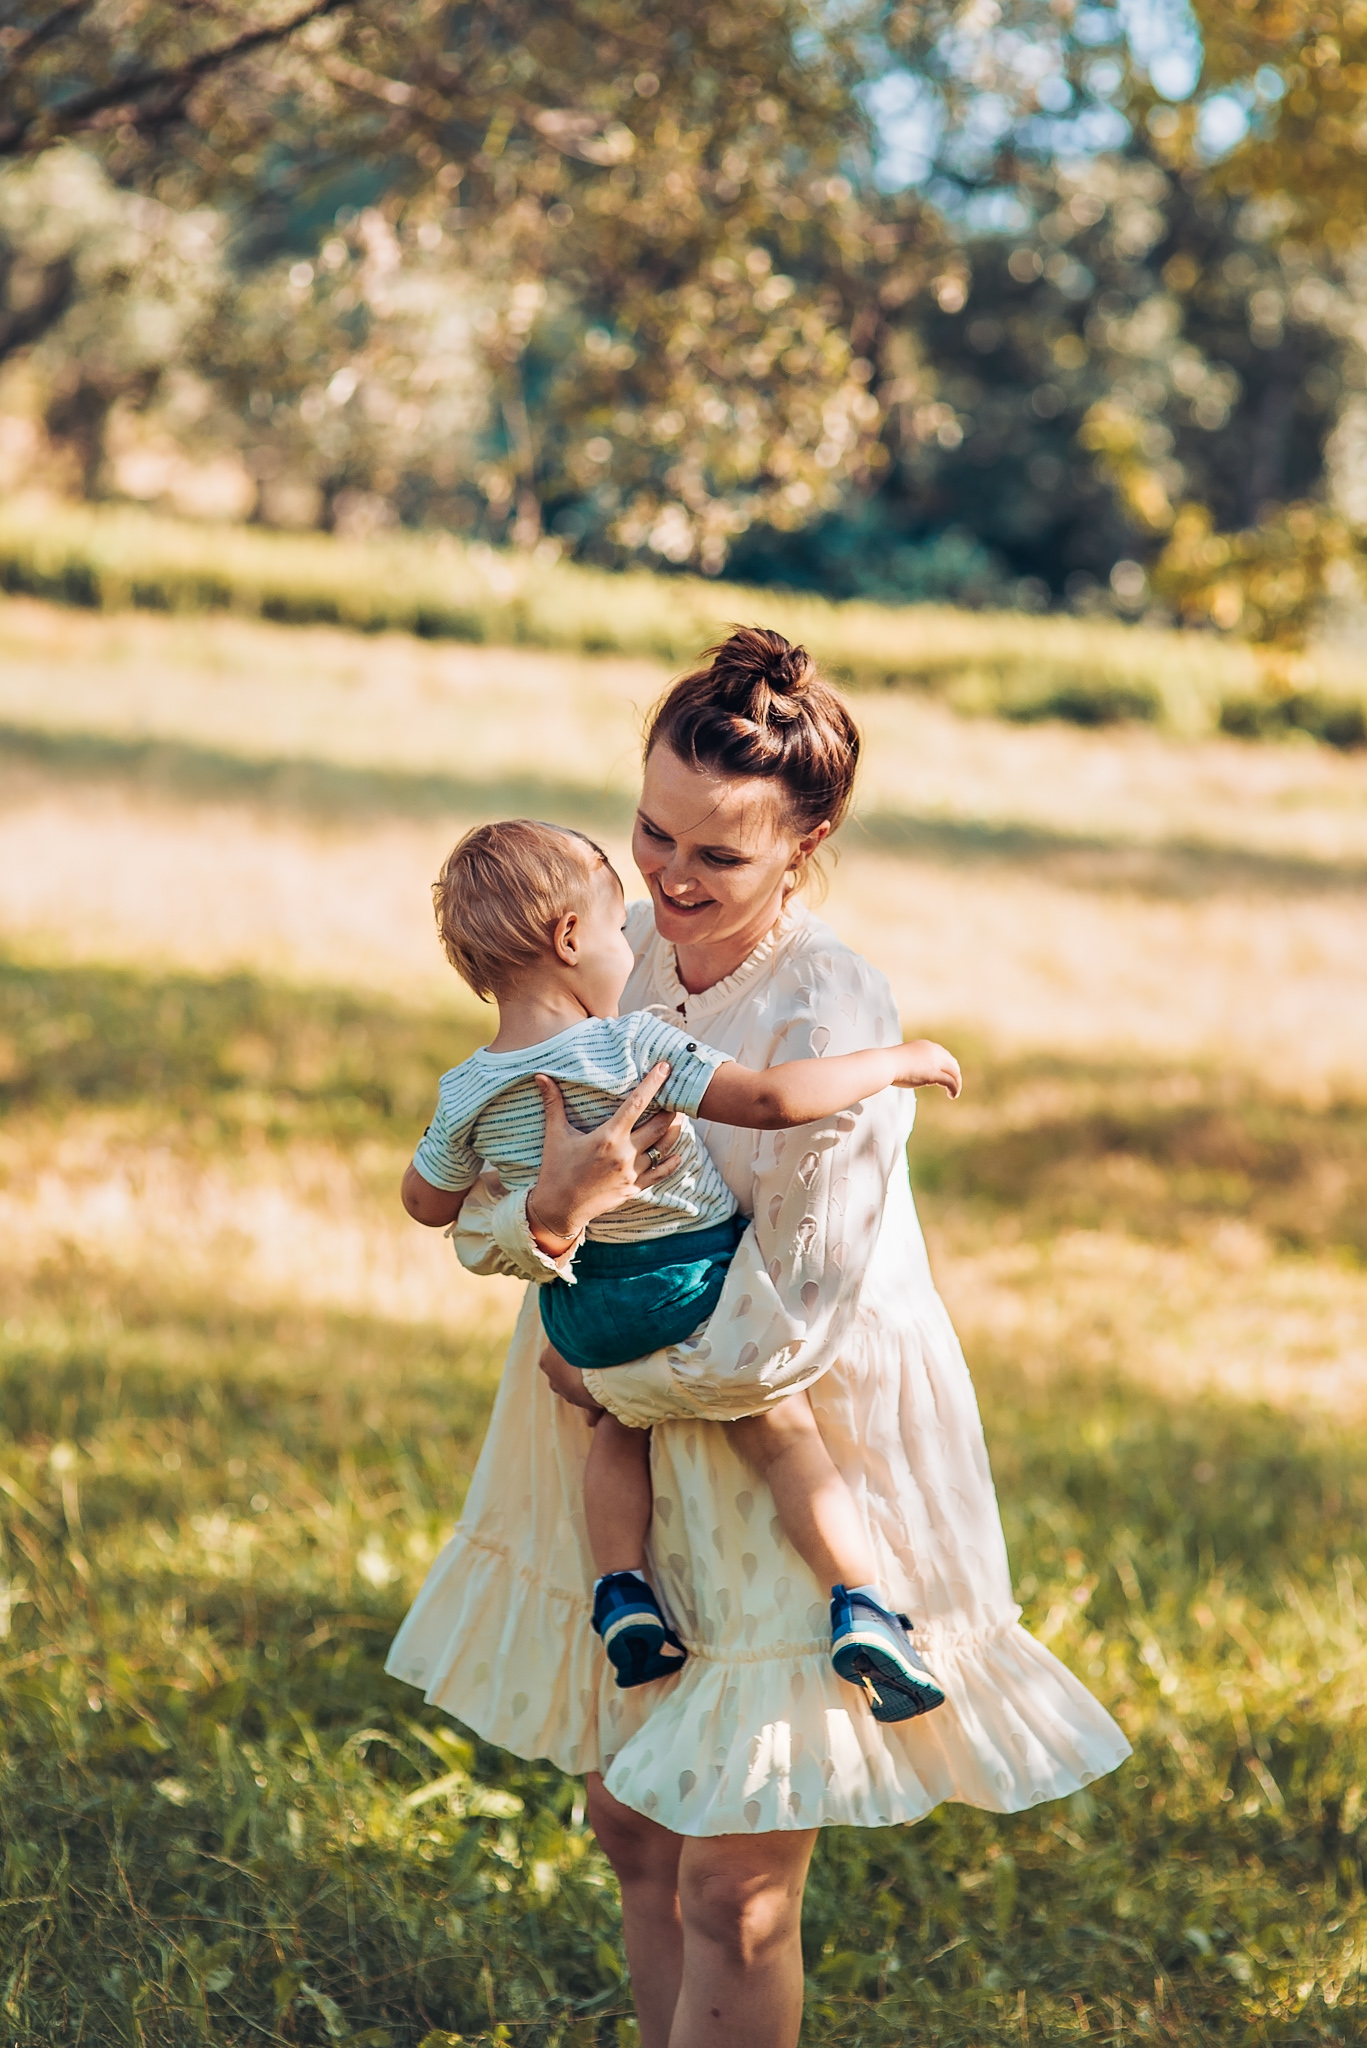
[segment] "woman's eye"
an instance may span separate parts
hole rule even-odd
[[[703,859],[709,864],[717,868],[732,869],[748,864],[745,857],[704,854]]]
[[[642,832],[646,837],[658,843],[666,844],[671,843],[667,835],[642,819],[638,820]]]

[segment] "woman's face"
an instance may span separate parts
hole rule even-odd
[[[714,946],[735,938],[758,941],[779,911],[787,877],[829,832],[826,823],[804,835],[787,823],[783,786],[771,778],[727,778],[688,766],[664,744],[657,744],[647,759],[632,845],[633,856],[651,894],[658,932],[677,947]]]

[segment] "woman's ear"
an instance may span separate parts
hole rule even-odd
[[[832,828],[829,820],[824,820],[799,840],[797,850],[799,863],[804,863],[810,859],[820,845],[830,834]]]
[[[580,920],[577,911],[568,911],[556,922],[552,932],[552,948],[558,960],[569,966],[577,966],[579,961],[579,946],[578,927]]]

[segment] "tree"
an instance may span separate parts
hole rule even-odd
[[[0,156],[25,157],[72,138],[123,132],[127,137],[160,138],[192,121],[191,100],[204,83],[264,52],[284,47],[315,23],[349,10],[355,0],[308,0],[290,7],[267,0],[246,7],[221,0],[195,0],[194,6],[142,5],[130,0],[4,0],[0,7],[0,85],[4,95],[0,120]]]
[[[652,16],[627,0],[510,0],[496,8],[483,0],[369,0],[286,11],[266,4],[230,39],[223,9],[49,7],[18,28],[11,46],[11,149],[76,126],[99,133],[114,174],[178,203],[227,198],[251,224],[241,252],[270,253],[312,221],[315,245],[325,239],[338,204],[378,203],[399,237],[423,227],[449,238],[454,269],[503,281],[503,296],[485,307],[479,343],[498,407],[498,433],[481,467],[492,529],[530,543],[549,517],[567,539],[609,556],[638,550],[716,570],[733,535],[759,516],[781,526],[804,522],[876,457],[878,415],[849,315],[877,228],[846,171],[867,153],[867,124],[857,100],[856,22],[837,28],[807,0],[767,0],[748,10],[693,0]]]
[[[23,346],[37,405],[54,440],[72,456],[76,488],[93,496],[103,487],[106,422],[119,403],[147,404],[172,367],[193,356],[225,292],[221,221],[210,212],[181,213],[110,185],[92,158],[70,147],[54,148],[0,178],[0,271],[8,301],[0,322],[1,352],[14,356]]]
[[[1210,92],[1233,93],[1253,114],[1247,135],[1212,176],[1227,190],[1271,201],[1283,233],[1342,258],[1355,247],[1367,206],[1367,152],[1364,148],[1364,103],[1367,92],[1367,7],[1362,0],[1193,0],[1204,43],[1203,87]]]

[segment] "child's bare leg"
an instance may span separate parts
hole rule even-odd
[[[645,1546],[653,1505],[649,1466],[650,1432],[631,1429],[606,1412],[596,1423],[586,1465],[584,1499],[587,1528],[596,1575],[592,1623],[615,1670],[619,1687],[631,1687],[675,1675],[686,1657],[685,1647],[670,1627],[644,1571]]]
[[[871,1546],[852,1496],[822,1440],[806,1393],[797,1393],[766,1411],[727,1425],[741,1458],[770,1486],[780,1527],[823,1586],[867,1587],[875,1582],[876,1566]]]
[[[653,1503],[649,1463],[650,1431],[630,1428],[605,1412],[594,1427],[584,1478],[584,1503],[589,1542],[597,1576],[622,1571],[642,1572]]]

